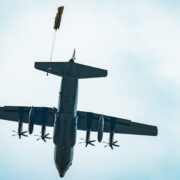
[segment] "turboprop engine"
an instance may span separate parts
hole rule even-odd
[[[85,141],[83,142],[78,143],[80,144],[85,143],[86,148],[90,143],[90,145],[95,146],[93,143],[94,142],[97,140],[90,140],[90,134],[91,130],[89,129],[87,129],[86,134],[86,139],[81,138],[81,140]]]
[[[52,138],[47,136],[49,136],[49,133],[46,134],[46,126],[44,125],[42,125],[41,131],[41,135],[40,136],[38,135],[34,135],[38,137],[40,137],[35,141],[39,141],[41,138],[45,143],[46,141],[46,139],[52,139]]]
[[[41,121],[42,124],[41,129],[41,135],[34,135],[40,138],[37,139],[38,142],[41,138],[45,143],[46,141],[46,139],[52,139],[52,138],[47,136],[49,136],[49,133],[46,134],[46,123],[48,116],[48,109],[44,108],[43,107],[41,114],[42,112],[41,116],[42,114],[41,119],[42,123]]]
[[[24,110],[25,109],[21,108],[19,110],[19,115],[18,126],[18,130],[16,131],[13,130],[12,132],[17,133],[11,136],[15,136],[18,135],[20,140],[21,138],[21,136],[28,137],[26,134],[28,132],[26,131],[23,132],[23,122],[24,114]]]
[[[85,141],[84,142],[80,142],[80,144],[85,143],[86,148],[90,143],[90,145],[95,146],[93,143],[94,142],[97,140],[90,140],[91,127],[92,123],[92,113],[88,113],[87,116],[87,122],[85,123],[87,123],[86,138],[86,139],[81,138],[81,140]]]
[[[110,121],[110,132],[109,139],[109,143],[103,142],[107,144],[107,145],[103,146],[105,147],[109,146],[112,150],[113,148],[114,147],[119,147],[119,145],[115,144],[119,141],[114,141],[114,134],[116,122],[116,119],[115,118],[111,118]]]
[[[104,142],[104,143],[108,144],[103,147],[105,147],[109,146],[111,149],[115,149],[112,147],[119,147],[119,145],[115,144],[119,141],[114,141],[114,131],[111,131],[110,134],[109,139],[109,143]]]

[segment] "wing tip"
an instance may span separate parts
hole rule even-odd
[[[154,136],[157,136],[158,134],[158,128],[159,127],[155,126],[155,131]]]
[[[107,77],[108,75],[108,70],[105,70],[105,76],[103,77]]]

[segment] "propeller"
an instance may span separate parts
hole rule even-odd
[[[104,146],[105,148],[109,146],[111,149],[115,149],[112,147],[120,147],[120,145],[116,144],[118,141],[114,141],[114,143],[113,141],[111,145],[111,143],[103,142],[103,143],[107,144]]]
[[[90,143],[90,145],[95,146],[93,143],[97,140],[92,140],[86,141],[85,139],[81,138],[81,140],[85,141],[83,142],[78,143],[81,144],[85,143],[86,145],[85,144],[86,148]]]
[[[52,138],[47,136],[49,136],[49,133],[45,134],[44,136],[36,135],[34,135],[40,138],[36,139],[36,141],[39,141],[41,138],[45,143],[46,141],[46,139],[52,139]]]
[[[17,136],[15,135],[19,136],[19,139],[21,139],[21,136],[27,137],[29,136],[25,134],[29,131],[26,131],[20,133],[20,135],[17,131],[13,130],[11,131],[17,134],[13,134],[12,136]]]

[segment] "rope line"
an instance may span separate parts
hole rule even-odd
[[[56,35],[56,31],[55,29],[54,34],[52,45],[50,59],[50,63],[52,61],[53,53],[55,40]]]

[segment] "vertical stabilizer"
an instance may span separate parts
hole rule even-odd
[[[76,49],[74,49],[72,59],[75,60],[75,57]]]

